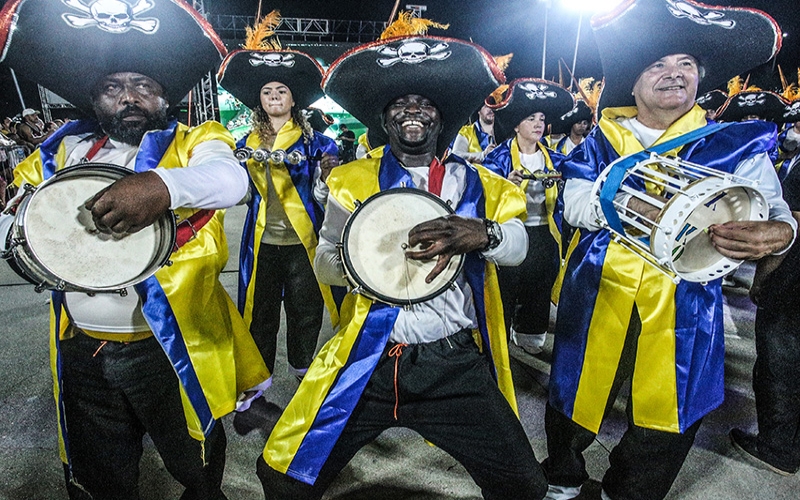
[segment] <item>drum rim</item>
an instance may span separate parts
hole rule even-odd
[[[381,191],[370,196],[362,202],[358,203],[355,209],[348,218],[342,233],[340,252],[348,280],[355,281],[354,286],[367,292],[362,294],[377,301],[396,306],[408,306],[427,301],[443,293],[451,287],[461,273],[465,261],[464,254],[453,255],[452,259],[458,259],[453,275],[443,286],[433,293],[414,299],[399,300],[394,297],[390,297],[374,289],[364,282],[363,278],[356,273],[347,250],[350,232],[356,214],[373,201],[389,194],[396,195],[404,193],[425,197],[445,209],[448,215],[456,214],[454,209],[439,197],[422,189],[407,187],[397,187]]]
[[[672,212],[679,209],[675,205],[679,202],[673,196],[664,206],[656,220],[657,225],[652,229],[649,240],[652,255],[657,259],[662,258],[662,252],[657,248],[664,243],[668,243],[671,249],[675,247],[675,228],[679,228],[684,225],[694,212],[705,200],[718,194],[722,191],[740,188],[744,190],[747,194],[751,204],[750,215],[753,216],[755,212],[765,221],[769,211],[764,194],[754,186],[739,182],[727,182],[723,177],[707,177],[698,180],[688,185],[685,190],[687,196],[691,195],[704,183],[716,182],[720,186],[693,200],[687,214],[679,219],[682,223],[675,226],[669,224],[673,230],[670,234],[660,229],[664,219],[673,216]],[[702,270],[692,271],[678,271],[671,253],[665,267],[683,280],[691,282],[706,282],[718,279],[738,268],[743,261],[726,257],[720,253],[720,258],[714,265]],[[754,208],[755,202],[759,197],[762,201],[762,208],[759,212]],[[725,267],[722,269],[715,269],[721,266]]]
[[[71,282],[63,278],[55,272],[43,261],[34,248],[27,244],[23,246],[24,251],[21,252],[25,258],[32,260],[40,269],[28,270],[40,275],[43,269],[48,276],[35,276],[30,279],[43,279],[42,284],[48,285],[47,289],[61,289],[69,291],[92,293],[97,292],[115,292],[140,283],[151,277],[161,268],[168,263],[173,252],[177,235],[177,227],[174,212],[170,209],[150,226],[159,226],[163,235],[160,242],[162,246],[148,265],[137,277],[112,286],[103,286],[91,287]],[[52,176],[40,183],[32,193],[20,205],[18,215],[24,223],[25,214],[30,203],[41,189],[60,180],[71,178],[76,172],[91,171],[102,174],[115,173],[120,176],[106,175],[115,180],[137,173],[127,168],[113,164],[89,162],[66,167],[55,172]],[[18,228],[27,242],[28,239],[28,229],[26,225],[20,224],[15,220],[13,225]],[[16,257],[19,253],[16,247],[13,252]],[[26,262],[28,269],[31,264]]]

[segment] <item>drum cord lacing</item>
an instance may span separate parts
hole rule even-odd
[[[399,359],[402,354],[404,346],[405,347],[409,345],[405,343],[399,343],[390,348],[387,354],[389,358],[393,357],[395,358],[394,371],[394,380],[395,402],[394,410],[393,414],[395,420],[398,420],[397,414],[399,403],[398,378],[398,371]]]

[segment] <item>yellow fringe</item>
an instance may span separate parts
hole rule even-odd
[[[379,38],[381,40],[400,36],[417,35],[425,35],[430,28],[449,29],[449,24],[442,24],[426,19],[414,17],[411,11],[404,11],[399,13],[398,18],[385,29]]]

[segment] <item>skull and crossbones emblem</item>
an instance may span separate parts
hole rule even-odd
[[[387,46],[377,49],[379,54],[388,58],[377,60],[378,64],[384,68],[392,66],[399,62],[406,64],[418,64],[427,60],[433,60],[440,61],[449,57],[451,52],[447,50],[448,44],[443,42],[437,44],[432,47],[426,43],[421,41],[406,41],[396,48]]]
[[[750,107],[758,105],[763,105],[766,100],[766,94],[762,93],[757,94],[751,94],[738,97],[737,104],[742,108],[746,107]]]
[[[732,20],[721,20],[726,16],[722,12],[710,10],[702,12],[694,6],[686,2],[675,0],[667,0],[667,7],[671,14],[677,18],[686,18],[698,24],[706,26],[709,25],[715,25],[727,29],[731,29],[735,26],[736,22]]]
[[[557,93],[547,89],[551,88],[547,85],[543,84],[530,83],[520,84],[520,88],[524,91],[527,98],[533,100],[538,99],[557,98]]]
[[[295,65],[294,54],[270,53],[266,54],[252,53],[249,62],[253,67],[264,65],[271,67],[275,67],[282,66],[290,68]]]
[[[787,107],[783,115],[786,118],[792,118],[800,116],[800,101],[792,103],[789,107]],[[795,119],[791,121],[796,121]]]
[[[153,18],[136,18],[142,13],[152,9],[155,5],[153,0],[137,0],[134,6],[120,0],[97,0],[89,5],[84,4],[82,0],[60,0],[67,6],[79,11],[81,15],[70,13],[64,13],[61,17],[69,25],[76,28],[96,27],[104,31],[114,34],[122,34],[134,29],[146,34],[154,34],[158,29],[160,20]]]

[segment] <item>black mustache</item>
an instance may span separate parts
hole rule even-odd
[[[139,116],[148,117],[148,113],[137,106],[133,105],[127,105],[126,108],[116,113],[115,116],[118,119],[123,119],[130,116]]]

